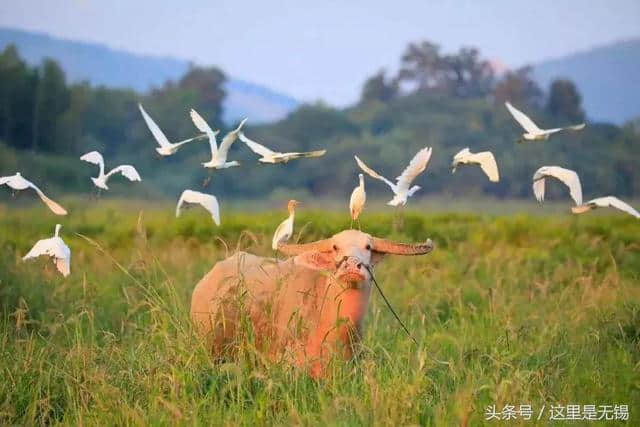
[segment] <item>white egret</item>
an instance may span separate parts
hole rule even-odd
[[[82,155],[79,159],[99,166],[99,175],[95,178],[91,178],[95,186],[101,189],[108,190],[107,181],[114,173],[120,173],[125,177],[131,181],[141,181],[141,178],[136,169],[130,165],[121,165],[114,168],[106,174],[104,172],[104,160],[102,155],[98,151],[93,151]]]
[[[322,157],[326,152],[326,150],[321,150],[306,152],[289,152],[285,153],[279,152],[275,152],[260,144],[248,138],[244,133],[240,132],[239,135],[240,140],[244,142],[253,152],[262,156],[258,161],[265,163],[286,163],[292,159]]]
[[[69,248],[59,236],[61,225],[57,224],[55,227],[55,232],[54,237],[40,240],[36,243],[28,253],[23,257],[23,261],[44,255],[53,257],[53,261],[60,273],[66,278],[70,273],[70,266],[71,252]]]
[[[293,200],[289,200],[288,207],[289,217],[282,222],[277,228],[274,234],[272,241],[272,249],[277,251],[279,243],[287,242],[291,238],[293,234],[295,215],[295,208],[300,202]]]
[[[358,225],[360,226],[359,216],[363,209],[366,201],[366,196],[364,179],[364,175],[362,173],[358,174],[359,180],[359,185],[355,187],[351,194],[349,205],[351,217],[352,219],[351,226],[353,225],[353,221],[358,221]]]
[[[457,153],[453,158],[452,167],[452,173],[455,173],[456,169],[459,164],[478,164],[491,182],[499,182],[499,174],[497,165],[493,154],[489,151],[474,153],[470,152],[469,148],[465,148]]]
[[[186,143],[207,138],[207,135],[200,135],[175,143],[171,143],[160,128],[146,112],[141,104],[139,104],[140,111],[148,127],[159,146],[155,150],[162,156],[168,156],[173,154],[178,151],[178,149]]]
[[[48,198],[36,185],[22,177],[19,171],[14,175],[10,176],[0,177],[0,186],[5,184],[14,190],[24,190],[29,188],[33,189],[40,198],[55,215],[65,215],[68,213],[64,208],[54,201]]]
[[[611,196],[596,198],[578,206],[572,207],[572,213],[578,214],[586,212],[595,209],[599,207],[612,207],[618,209],[631,215],[636,218],[640,218],[640,213],[632,207],[626,203],[615,197]]]
[[[536,198],[540,203],[544,200],[545,190],[545,178],[552,177],[557,179],[562,182],[569,188],[570,194],[576,205],[582,204],[582,190],[580,180],[576,172],[571,170],[556,166],[543,166],[536,171],[533,176],[533,191]]]
[[[182,192],[176,207],[176,217],[180,217],[181,208],[185,203],[198,204],[210,212],[212,218],[216,225],[220,225],[220,215],[218,202],[215,196],[187,189]]]
[[[223,169],[240,165],[240,163],[236,161],[227,162],[227,158],[228,152],[231,146],[236,140],[238,135],[247,119],[246,118],[241,121],[237,128],[227,133],[218,148],[216,137],[219,131],[213,131],[204,119],[192,108],[190,115],[194,124],[200,131],[206,133],[209,139],[212,157],[210,161],[202,164],[205,168]]]
[[[586,125],[583,123],[576,125],[558,128],[548,129],[540,129],[529,117],[519,110],[512,106],[509,102],[504,102],[508,110],[517,122],[521,125],[525,132],[517,142],[544,140],[548,140],[550,135],[565,130],[570,130],[575,131],[582,130]]]
[[[425,147],[416,154],[402,174],[396,178],[397,183],[395,184],[377,173],[366,165],[356,156],[354,156],[361,169],[373,178],[383,181],[389,186],[394,193],[393,199],[386,204],[393,206],[404,206],[408,198],[422,187],[416,185],[409,187],[416,177],[425,170],[430,159],[432,151],[431,147]]]

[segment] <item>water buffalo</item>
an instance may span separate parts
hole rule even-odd
[[[199,333],[206,338],[207,346],[217,358],[246,338],[247,329],[252,331],[255,345],[272,360],[284,360],[306,369],[316,378],[322,376],[328,361],[334,352],[347,359],[353,356],[354,345],[360,338],[371,292],[371,276],[369,270],[387,254],[404,255],[419,255],[428,253],[434,248],[430,239],[423,243],[405,244],[374,237],[356,230],[345,230],[327,239],[305,244],[279,244],[279,251],[292,257],[283,261],[240,252],[217,263],[196,286],[192,294],[191,316]]]

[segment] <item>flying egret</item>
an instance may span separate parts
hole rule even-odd
[[[459,164],[478,164],[491,182],[499,182],[499,174],[494,155],[489,151],[474,153],[470,152],[469,148],[465,148],[457,153],[453,158],[452,167],[452,173],[455,173],[456,169]]]
[[[418,175],[425,170],[431,156],[432,151],[431,147],[425,147],[417,153],[406,168],[401,175],[396,178],[397,183],[395,184],[377,173],[366,165],[356,156],[354,156],[356,161],[362,170],[373,178],[383,181],[389,186],[394,193],[393,199],[386,204],[392,206],[404,206],[408,198],[422,187],[415,185],[410,187],[411,184]]]
[[[148,127],[159,146],[155,150],[162,156],[168,156],[174,154],[183,145],[189,142],[206,138],[207,134],[200,135],[175,143],[171,143],[160,128],[146,112],[140,102],[138,105],[141,113]]]
[[[71,252],[69,248],[59,236],[61,225],[57,224],[55,227],[55,232],[54,237],[46,239],[39,240],[23,258],[23,261],[43,255],[53,257],[53,261],[60,273],[66,278],[70,273],[70,266]]]
[[[289,200],[288,207],[289,217],[279,224],[275,232],[272,241],[272,249],[277,251],[279,243],[286,242],[290,239],[293,234],[294,223],[295,215],[295,208],[300,202],[293,200]]]
[[[240,163],[236,161],[227,162],[227,158],[228,152],[231,146],[236,140],[238,135],[247,119],[246,118],[241,121],[237,128],[227,133],[218,148],[216,138],[219,131],[213,131],[204,119],[192,108],[190,115],[194,124],[200,131],[208,135],[212,156],[210,161],[202,164],[205,168],[223,169],[240,165]]]
[[[98,151],[93,151],[82,155],[79,159],[99,166],[99,175],[95,178],[91,178],[95,186],[101,189],[108,190],[107,181],[112,175],[118,172],[131,181],[141,181],[141,178],[136,169],[130,165],[121,165],[114,168],[106,174],[104,172],[104,160],[102,155]]]
[[[176,207],[176,217],[180,217],[181,208],[184,203],[199,204],[204,208],[211,213],[212,218],[216,225],[220,225],[220,215],[218,202],[215,196],[187,189],[182,192]]]
[[[0,186],[5,184],[14,190],[24,190],[30,188],[34,190],[40,198],[55,215],[65,215],[68,213],[64,208],[54,201],[48,198],[36,185],[22,177],[19,171],[15,175],[11,176],[0,177]]]
[[[351,217],[352,219],[351,224],[351,228],[353,225],[353,221],[357,221],[360,229],[360,222],[358,218],[364,207],[366,200],[366,196],[364,179],[364,175],[361,173],[358,174],[359,180],[359,185],[355,187],[351,194],[349,205]]]
[[[583,123],[576,125],[559,128],[547,129],[540,129],[529,117],[519,110],[512,106],[509,102],[505,102],[506,107],[517,122],[524,128],[525,132],[519,140],[518,138],[518,142],[542,140],[548,140],[550,135],[565,130],[570,130],[575,131],[582,130],[586,125]]]
[[[245,136],[241,131],[239,135],[240,140],[244,142],[253,152],[262,156],[258,161],[265,163],[286,163],[292,159],[322,157],[326,152],[326,150],[321,150],[306,152],[289,152],[285,153],[279,152],[275,152]]]
[[[640,213],[632,207],[626,203],[615,197],[611,196],[596,198],[578,206],[572,207],[572,213],[578,214],[586,212],[595,209],[599,207],[612,207],[618,209],[631,215],[637,218],[640,218]]]
[[[533,191],[536,198],[540,203],[544,200],[545,190],[545,178],[552,177],[557,179],[562,182],[569,188],[570,194],[576,205],[582,204],[582,190],[580,180],[576,172],[571,170],[556,166],[543,166],[536,171],[533,176]]]

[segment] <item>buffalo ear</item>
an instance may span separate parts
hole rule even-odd
[[[311,252],[305,252],[299,255],[294,258],[294,264],[300,265],[316,270],[322,270],[324,271],[329,270],[331,271],[335,269],[336,265],[331,252],[309,251]]]
[[[371,253],[371,265],[374,266],[379,262],[383,260],[387,254],[385,253],[372,250]]]

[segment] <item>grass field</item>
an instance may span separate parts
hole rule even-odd
[[[629,405],[629,425],[637,425],[640,415],[640,222],[628,216],[593,214],[577,217],[564,213],[551,216],[405,212],[402,228],[394,227],[392,213],[363,213],[363,230],[375,235],[411,241],[433,238],[437,250],[424,257],[389,257],[377,268],[378,281],[419,343],[418,347],[404,334],[378,295],[372,299],[362,351],[357,361],[332,363],[328,377],[318,383],[287,366],[266,363],[248,344],[235,363],[214,364],[192,332],[188,311],[192,288],[216,262],[239,248],[268,256],[271,233],[284,216],[283,209],[257,213],[223,212],[223,226],[215,227],[203,211],[191,210],[178,220],[173,217],[173,206],[157,204],[125,208],[124,203],[99,201],[89,210],[67,206],[72,214],[62,220],[62,237],[72,249],[72,275],[64,280],[46,259],[25,263],[20,260],[36,240],[51,236],[57,219],[38,205],[21,211],[7,205],[0,209],[0,424],[136,425],[143,424],[259,425],[268,424],[339,425],[467,425],[498,424],[484,419],[487,405],[532,405],[534,419],[545,405],[541,421],[511,421],[509,425],[548,425],[550,405]],[[346,213],[302,210],[296,220],[304,241],[328,236],[350,225]],[[557,425],[579,425],[571,420]]]

